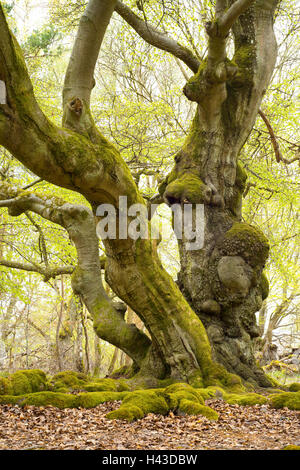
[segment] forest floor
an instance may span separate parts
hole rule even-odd
[[[230,405],[221,400],[214,399],[205,402],[220,414],[218,421],[211,421],[201,416],[174,415],[170,412],[166,417],[151,414],[140,420],[133,422],[107,420],[104,414],[119,407],[120,402],[106,403],[91,409],[66,409],[62,410],[52,407],[36,407],[30,406],[22,408],[10,405],[0,405],[0,450],[183,450],[281,450],[287,445],[300,445],[300,412],[290,410],[285,408],[277,410],[265,405],[246,406]]]

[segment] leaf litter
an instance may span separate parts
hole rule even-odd
[[[221,400],[212,399],[205,402],[219,413],[219,421],[210,421],[202,416],[176,415],[174,411],[165,416],[150,414],[140,420],[130,423],[120,420],[112,421],[104,418],[107,413],[119,407],[120,402],[106,403],[91,409],[60,409],[53,407],[39,407],[29,406],[22,408],[11,405],[0,405],[0,449],[19,450],[184,450],[279,450],[288,445],[300,445],[300,412],[285,408],[277,410],[265,405],[246,406],[230,405]]]

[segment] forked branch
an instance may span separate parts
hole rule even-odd
[[[223,37],[227,36],[231,28],[238,17],[246,11],[255,0],[236,0],[231,6],[218,20],[218,28],[219,34],[223,36]]]
[[[0,207],[8,207],[11,215],[17,216],[26,211],[31,211],[52,222],[61,226],[66,229],[77,250],[78,260],[78,266],[74,270],[72,278],[72,286],[75,294],[79,295],[83,300],[94,321],[94,327],[98,336],[124,351],[139,365],[147,353],[151,343],[148,337],[133,325],[128,325],[124,318],[124,311],[119,311],[107,295],[103,286],[101,278],[101,262],[99,256],[99,246],[93,214],[90,209],[84,206],[67,203],[58,202],[54,199],[26,193],[5,184],[0,187]],[[33,271],[30,266],[17,263],[5,263],[2,259],[2,265]],[[46,272],[51,275],[50,270]]]
[[[158,30],[147,22],[147,23],[138,16],[128,7],[118,0],[116,4],[115,10],[147,43],[153,46],[169,53],[181,60],[195,73],[198,71],[200,63],[197,57],[187,48],[179,44],[178,42],[171,38],[165,33]]]

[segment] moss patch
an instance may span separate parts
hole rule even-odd
[[[289,391],[292,392],[299,392],[300,390],[300,383],[293,383],[289,385]]]
[[[219,416],[219,415],[216,411],[207,406],[196,403],[189,400],[184,399],[180,401],[179,409],[180,411],[186,414],[191,415],[201,415],[211,420],[217,420]]]
[[[188,400],[194,402],[198,404],[204,405],[204,400],[201,392],[194,388],[188,384],[184,383],[178,383],[171,385],[164,390],[164,395],[169,403],[172,403],[172,409],[179,407],[182,400]],[[175,404],[175,408],[174,407]]]
[[[240,162],[237,163],[236,172],[236,178],[235,183],[241,191],[244,191],[246,185],[246,181],[248,177],[247,173],[243,166],[242,166]]]
[[[9,395],[13,394],[13,388],[11,383],[8,379],[4,377],[0,377],[0,395]]]
[[[92,408],[106,402],[111,402],[123,399],[128,392],[97,392],[83,393],[76,395],[68,393],[46,391],[44,392],[39,392],[21,395],[19,396],[6,395],[0,396],[0,404],[12,404],[20,406],[25,406],[30,405],[39,407],[42,406],[53,406],[61,409],[68,408]]]
[[[28,393],[38,392],[40,391],[47,390],[48,386],[46,375],[43,371],[36,369],[30,370],[21,370],[16,372],[12,374],[7,378],[6,388],[3,383],[3,390],[5,390],[13,395],[22,395]]]
[[[34,406],[52,406],[63,409],[64,408],[72,408],[76,406],[76,397],[75,395],[59,393],[60,392],[51,392],[48,391],[44,392],[40,392],[27,394],[19,396],[4,396],[0,397],[0,404],[15,404],[21,406],[31,405]]]
[[[235,223],[226,233],[220,247],[221,254],[229,256],[242,256],[254,269],[258,265],[263,266],[268,258],[269,248],[269,244],[267,239],[263,233],[258,229],[246,223]]]
[[[243,406],[252,406],[257,404],[261,405],[267,403],[267,398],[261,395],[254,393],[249,393],[247,394],[225,394],[224,400],[229,404],[237,404]]]
[[[64,371],[58,373],[52,377],[51,382],[52,387],[53,391],[58,391],[63,389],[76,390],[83,389],[87,382],[87,377],[85,374],[72,371]]]
[[[162,393],[154,390],[142,390],[128,393],[124,399],[120,408],[107,414],[106,417],[109,419],[126,419],[127,421],[131,421],[142,418],[144,416],[149,413],[152,413],[164,415],[168,413],[169,407]]]
[[[105,391],[103,392],[99,392],[81,393],[76,396],[77,400],[76,401],[76,407],[87,408],[93,408],[103,403],[108,402],[118,401],[123,399],[127,392],[117,392]]]
[[[206,185],[202,181],[197,175],[190,173],[184,173],[176,179],[169,184],[166,188],[164,195],[171,203],[180,202],[186,201],[190,203],[203,203],[205,200],[205,189],[207,189]]]
[[[300,446],[294,445],[288,445],[284,447],[283,450],[300,450]]]
[[[269,293],[269,282],[267,277],[265,273],[262,273],[260,283],[261,290],[262,296],[262,300],[266,299],[268,297]]]

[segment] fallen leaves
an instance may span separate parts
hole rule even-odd
[[[141,420],[131,423],[120,421],[108,421],[104,415],[120,406],[120,402],[106,403],[92,409],[68,409],[62,410],[52,407],[39,407],[28,406],[21,409],[15,406],[7,405],[0,406],[0,449],[23,450],[78,450],[185,450],[263,449],[280,449],[289,444],[300,444],[300,433],[299,412],[286,409],[275,410],[266,405],[257,405],[250,407],[244,407],[237,405],[230,405],[221,400],[210,400],[205,402],[220,414],[219,421],[212,422],[201,416],[179,416],[171,412],[166,417],[150,414]]]

